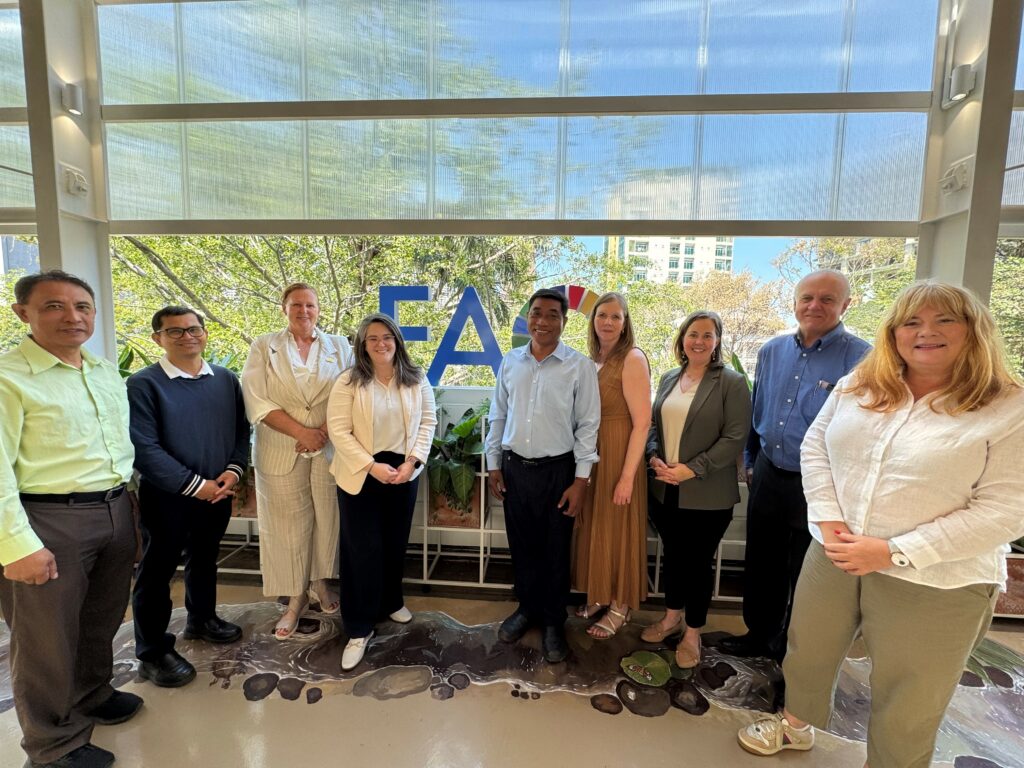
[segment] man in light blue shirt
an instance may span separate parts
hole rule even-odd
[[[721,641],[720,648],[737,656],[771,656],[781,661],[784,656],[792,595],[810,539],[800,471],[800,447],[806,432],[839,379],[848,373],[871,347],[868,343],[847,332],[839,319],[850,304],[850,284],[840,272],[823,270],[806,275],[797,285],[794,296],[794,312],[799,326],[796,334],[776,337],[765,344],[758,354],[753,400],[753,422],[744,456],[750,490],[747,511],[743,614],[749,634]]]
[[[531,343],[512,350],[503,358],[489,415],[490,425],[485,445],[490,493],[503,501],[519,608],[500,625],[499,638],[506,642],[517,642],[533,623],[544,626],[543,649],[546,660],[557,664],[569,655],[563,627],[570,588],[570,548],[574,519],[581,508],[592,465],[598,461],[596,450],[600,413],[598,378],[593,361],[559,341],[569,308],[566,295],[550,289],[539,290],[530,298],[527,320]]]

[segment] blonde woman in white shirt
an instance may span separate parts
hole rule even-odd
[[[938,728],[969,656],[989,627],[996,597],[1006,578],[1006,543],[1024,534],[1021,500],[1024,496],[1024,389],[1005,367],[1000,340],[989,311],[969,291],[947,284],[923,280],[900,293],[878,332],[875,347],[849,377],[842,379],[805,436],[800,457],[813,541],[797,587],[785,661],[786,707],[781,715],[757,721],[739,732],[741,746],[757,754],[773,754],[784,749],[807,750],[813,746],[813,727],[828,727],[838,670],[859,631],[872,662],[872,702],[867,737],[867,764],[873,768],[923,768],[930,765]]]
[[[372,314],[362,321],[355,337],[355,365],[338,379],[329,398],[327,428],[336,450],[331,468],[335,477],[340,514],[341,590],[342,619],[349,638],[342,655],[342,670],[351,670],[360,663],[373,634],[375,624],[386,617],[401,624],[410,622],[413,614],[405,607],[402,591],[403,564],[416,499],[418,477],[427,459],[436,424],[435,404],[432,390],[421,368],[411,361],[396,322],[384,314]]]
[[[248,418],[255,427],[252,462],[255,470],[263,591],[266,596],[289,596],[289,603],[274,631],[275,638],[283,641],[293,634],[308,603],[308,592],[315,594],[325,614],[338,614],[339,596],[329,588],[327,579],[337,576],[338,516],[335,485],[328,466],[333,455],[326,428],[327,399],[338,376],[353,363],[352,350],[346,338],[323,333],[316,326],[320,307],[315,289],[304,283],[293,283],[282,294],[282,310],[289,323],[285,330],[260,336],[253,343],[240,380]]]

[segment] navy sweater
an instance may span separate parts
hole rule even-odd
[[[250,427],[246,417],[240,384],[235,374],[223,367],[211,365],[214,375],[206,375],[197,379],[169,378],[159,364],[154,364],[128,377],[127,386],[130,409],[130,432],[136,455],[134,466],[144,479],[166,492],[193,496],[207,479],[214,480],[226,470],[233,470],[241,477],[248,463]]]

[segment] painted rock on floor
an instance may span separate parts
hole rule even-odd
[[[243,692],[246,699],[250,701],[259,701],[265,698],[274,691],[278,684],[279,680],[279,676],[273,673],[258,673],[246,679],[243,684]]]
[[[323,696],[323,692],[321,688],[317,687],[311,687],[306,690],[306,700],[308,704],[314,704],[320,701]]]
[[[298,699],[301,692],[305,685],[305,681],[292,677],[280,679],[277,689],[281,697],[286,700],[293,701]]]
[[[700,716],[706,713],[710,707],[709,701],[697,688],[691,680],[677,680],[673,679],[666,685],[666,692],[669,694],[671,705],[692,715]]]
[[[429,668],[421,666],[411,667],[389,667],[375,671],[360,678],[353,688],[353,693],[358,696],[368,696],[381,700],[400,698],[424,691],[431,687],[432,672]]]
[[[629,680],[621,680],[616,688],[616,692],[623,705],[634,714],[647,717],[661,716],[667,713],[671,705],[670,696],[664,689],[638,685]]]
[[[591,697],[590,700],[592,707],[598,711],[607,714],[616,715],[621,713],[623,709],[623,703],[616,697],[609,694],[599,694]]]

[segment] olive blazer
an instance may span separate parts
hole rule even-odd
[[[744,376],[719,364],[709,368],[697,388],[680,437],[679,458],[695,473],[695,477],[679,484],[679,507],[691,509],[724,509],[732,506],[740,500],[738,485],[736,458],[743,450],[751,425],[751,397]],[[662,376],[654,403],[646,450],[647,461],[656,456],[665,461],[662,415],[662,404],[678,383],[682,368],[675,368]],[[650,493],[661,503],[665,499],[665,484],[651,476],[649,484]]]

